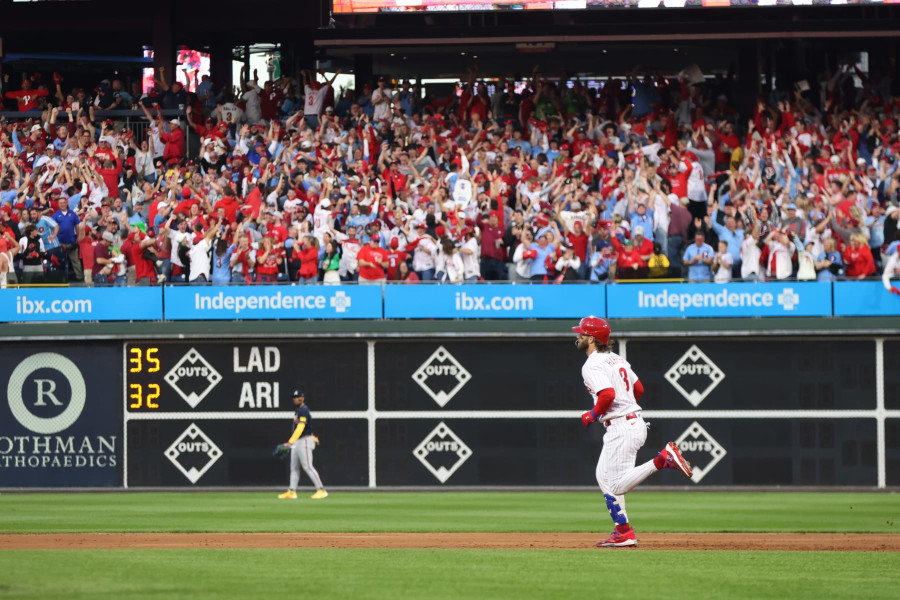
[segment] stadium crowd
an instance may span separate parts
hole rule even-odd
[[[263,83],[243,70],[238,88],[220,91],[206,75],[191,94],[160,69],[149,93],[115,79],[101,82],[93,92],[64,88],[64,78],[31,76],[2,88],[6,103],[34,116],[0,120],[0,285],[15,277],[21,283],[81,281],[88,285],[148,285],[166,282],[211,283],[437,281],[607,282],[624,279],[684,278],[689,281],[860,279],[882,274],[887,289],[900,272],[897,256],[900,177],[900,97],[892,96],[893,79],[882,73],[864,74],[846,66],[804,85],[758,97],[751,113],[741,114],[728,77],[691,83],[687,77],[637,76],[604,80],[598,88],[562,76],[549,80],[536,68],[526,82],[482,78],[475,69],[445,98],[410,81],[395,83],[382,77],[357,89],[334,89],[334,81],[312,71]],[[149,124],[142,135],[96,112],[113,109],[139,110]],[[159,110],[183,110],[185,118],[163,118]]]

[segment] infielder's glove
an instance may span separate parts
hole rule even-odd
[[[287,446],[283,444],[278,444],[273,451],[272,455],[280,459],[285,459],[290,455],[291,451],[291,446]]]

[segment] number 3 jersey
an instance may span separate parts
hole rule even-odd
[[[594,351],[587,359],[582,368],[582,374],[585,386],[592,399],[592,407],[597,401],[597,394],[604,389],[611,388],[615,391],[615,398],[610,408],[600,419],[605,420],[626,415],[641,410],[634,395],[634,385],[639,379],[627,361],[613,352],[604,353]]]

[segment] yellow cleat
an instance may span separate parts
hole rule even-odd
[[[328,496],[328,492],[323,489],[319,489],[310,497],[315,500],[322,499],[326,498]]]
[[[283,493],[278,495],[279,500],[280,499],[297,499],[297,495],[296,491],[291,490],[287,490],[287,491]]]

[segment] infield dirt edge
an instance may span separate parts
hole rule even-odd
[[[581,550],[594,549],[595,543],[606,535],[586,533],[391,533],[138,533],[8,534],[0,535],[0,550],[191,549],[335,548],[368,549],[434,549]],[[798,533],[638,533],[638,549],[655,550],[727,551],[817,551],[900,552],[900,534]]]

